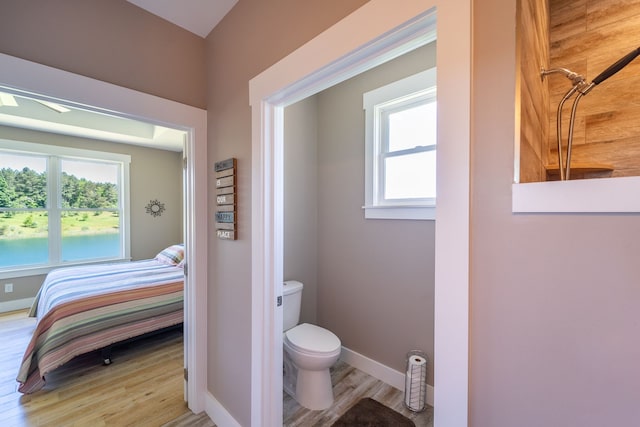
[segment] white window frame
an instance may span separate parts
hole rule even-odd
[[[434,67],[363,94],[363,107],[365,111],[365,203],[364,210],[366,219],[399,219],[434,220],[436,211],[436,198],[389,200],[384,200],[383,191],[384,170],[382,165],[386,152],[383,141],[382,115],[391,110],[412,103],[426,100],[430,101],[436,99],[436,68]],[[436,150],[436,146],[419,147],[407,151],[416,152]]]
[[[49,164],[53,167],[49,174],[50,178],[52,173],[55,178],[47,180],[48,198],[46,212],[53,212],[49,222],[49,234],[50,240],[49,247],[49,263],[45,265],[8,267],[0,269],[0,279],[46,274],[53,269],[58,267],[109,261],[119,261],[130,260],[130,169],[131,155],[73,148],[26,142],[0,139],[0,150],[21,154],[54,157],[49,159]],[[59,215],[62,210],[70,210],[61,207],[60,193],[55,189],[59,187],[57,180],[59,173],[59,163],[61,159],[73,159],[77,160],[120,163],[119,187],[120,207],[119,218],[120,222],[121,244],[120,257],[100,258],[69,262],[61,262],[60,247],[51,239],[61,239],[61,232],[59,222]]]

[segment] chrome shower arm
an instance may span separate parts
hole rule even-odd
[[[561,74],[570,80],[574,86],[579,85],[585,84],[585,78],[581,75],[565,68],[559,68],[547,69],[541,68],[541,77],[543,78],[548,75],[553,74]]]

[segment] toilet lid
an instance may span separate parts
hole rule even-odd
[[[302,351],[322,353],[327,353],[336,351],[341,345],[339,338],[330,331],[315,325],[304,323],[286,331],[285,335],[287,340],[292,347],[300,349]]]

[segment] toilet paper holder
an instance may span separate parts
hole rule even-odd
[[[407,353],[406,360],[405,395],[404,403],[406,408],[414,412],[422,412],[427,408],[426,399],[427,383],[426,383],[428,359],[426,353],[418,350],[413,350]]]

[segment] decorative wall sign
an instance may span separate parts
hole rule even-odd
[[[216,200],[217,208],[215,216],[217,238],[225,240],[237,240],[236,227],[237,216],[236,209],[236,158],[231,158],[226,160],[215,163],[216,183]]]
[[[147,213],[153,216],[154,217],[161,216],[162,212],[166,211],[165,210],[165,205],[156,199],[152,200],[150,200],[149,204],[147,204],[145,208]]]
[[[235,221],[235,212],[216,212],[216,222],[221,223],[234,223]]]

